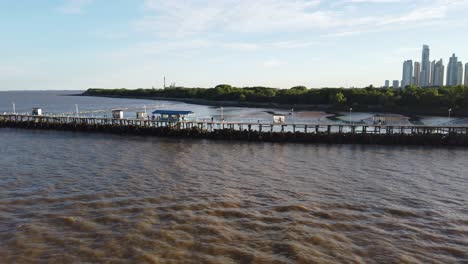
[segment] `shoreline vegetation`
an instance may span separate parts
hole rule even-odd
[[[239,88],[224,84],[212,88],[200,88],[170,87],[162,89],[131,89],[121,88],[115,89],[91,88],[80,95],[85,96],[91,96],[179,101],[188,103],[215,106],[231,106],[284,109],[305,110],[313,110],[331,112],[349,111],[350,107],[357,112],[395,113],[413,117],[417,115],[433,115],[444,116],[448,114],[449,108],[453,117],[468,117],[468,87],[462,86],[424,88],[412,86],[402,89],[368,87],[364,88],[332,88],[310,89],[303,86],[298,86],[287,89],[281,89],[265,87],[249,87]]]

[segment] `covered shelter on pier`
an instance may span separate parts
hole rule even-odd
[[[43,114],[43,112],[41,108],[33,108],[32,111],[32,115],[35,116],[42,116]]]
[[[156,110],[152,112],[154,120],[166,122],[176,122],[191,121],[195,121],[195,116],[194,112],[190,111],[180,110]]]
[[[117,109],[113,110],[112,111],[112,117],[115,119],[123,119],[124,117],[123,110]]]

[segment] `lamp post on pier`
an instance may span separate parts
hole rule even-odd
[[[448,123],[452,122],[451,121],[451,114],[452,110],[451,107],[448,111]]]
[[[294,124],[295,123],[294,116],[294,108],[292,108],[291,111],[291,115],[292,123]]]
[[[13,112],[13,114],[17,115],[16,114],[16,107],[15,102],[12,102]]]
[[[220,107],[221,115],[221,121],[224,122],[224,111],[223,107]]]

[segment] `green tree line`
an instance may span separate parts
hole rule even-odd
[[[374,108],[379,108],[398,111],[398,110],[407,111],[418,109],[422,110],[451,109],[460,113],[468,114],[468,87],[463,86],[423,88],[412,86],[402,89],[368,87],[364,88],[326,88],[316,89],[298,86],[287,89],[281,89],[265,87],[235,87],[225,84],[210,88],[196,88],[174,87],[162,89],[106,89],[92,88],[87,90],[83,95],[99,96],[137,97],[154,98],[193,99],[203,99],[213,101],[232,101],[256,103],[268,103],[294,105],[330,105],[336,108],[352,107],[357,109]]]

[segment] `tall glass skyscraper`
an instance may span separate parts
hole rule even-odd
[[[465,72],[464,85],[467,86],[468,86],[468,63],[466,63],[465,66]]]
[[[421,66],[420,62],[415,62],[414,65],[413,83],[413,85],[418,86],[420,86],[421,74]]]
[[[446,85],[448,86],[452,86],[457,85],[458,65],[458,58],[457,58],[454,53],[450,59],[449,58],[449,63],[447,69],[447,81]]]
[[[403,74],[402,79],[401,86],[403,89],[412,84],[413,74],[413,62],[412,60],[408,60],[403,63]]]
[[[430,80],[431,76],[430,75],[431,69],[430,54],[430,50],[428,45],[423,45],[422,55],[421,66],[421,76],[420,85],[423,87],[430,86]]]

